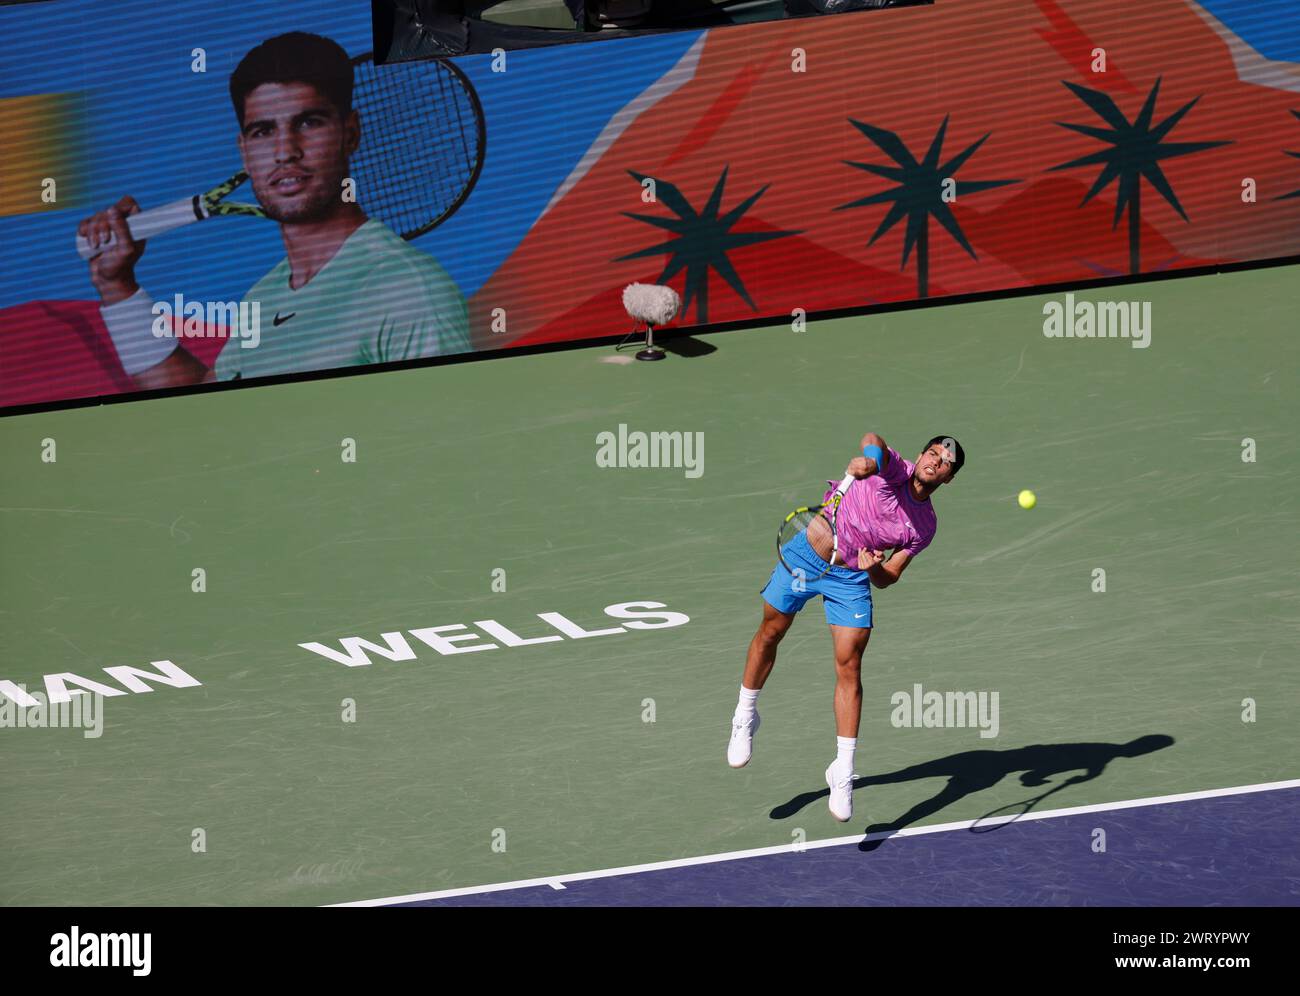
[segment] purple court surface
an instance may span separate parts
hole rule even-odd
[[[702,905],[947,906],[1300,906],[1300,787],[1285,788],[1016,821],[977,834],[964,827],[872,841],[867,851],[855,842],[695,864],[577,879],[557,875],[556,886],[544,884],[392,903],[410,906],[669,906]],[[1105,852],[1094,851],[1097,828],[1105,831]]]

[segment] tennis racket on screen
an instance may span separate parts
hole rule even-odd
[[[370,53],[352,59],[354,71],[353,106],[361,119],[361,144],[349,163],[359,202],[366,213],[409,240],[430,231],[453,214],[471,193],[482,168],[486,144],[484,117],[478,96],[464,72],[452,62],[436,59],[376,66]],[[204,192],[130,215],[125,222],[136,241],[148,239],[209,218],[237,216],[267,217],[258,205],[227,200],[249,177],[243,170]],[[113,243],[112,239],[96,248],[78,234],[77,251],[84,260],[92,259]]]
[[[855,479],[852,475],[846,475],[826,502],[817,505],[798,508],[786,515],[778,531],[777,542],[778,555],[781,561],[792,574],[802,569],[806,579],[811,580],[824,576],[839,555],[839,536],[836,524],[841,501]],[[802,534],[806,535],[809,545],[825,563],[817,574],[810,575],[805,564],[792,562],[788,552],[788,545]]]

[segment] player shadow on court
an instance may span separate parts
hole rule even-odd
[[[895,772],[856,778],[853,789],[933,778],[948,778],[947,783],[936,795],[919,803],[892,821],[867,826],[865,835],[882,834],[878,839],[864,839],[859,845],[859,850],[872,851],[879,847],[887,837],[940,811],[968,795],[990,788],[1010,774],[1021,772],[1020,783],[1026,787],[1051,786],[1030,805],[1068,786],[1098,778],[1113,759],[1137,757],[1172,746],[1175,742],[1171,736],[1154,734],[1137,738],[1125,744],[1093,743],[1039,744],[1005,751],[983,750],[968,751],[914,765]],[[773,809],[770,815],[772,819],[784,819],[829,794],[829,788],[815,792],[804,793]],[[1049,776],[1082,769],[1085,773],[1055,784],[1048,782]]]

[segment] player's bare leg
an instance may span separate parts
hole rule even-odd
[[[739,700],[733,720],[727,755],[729,765],[738,768],[745,766],[752,755],[752,741],[760,722],[756,707],[757,696],[770,674],[775,662],[778,645],[796,616],[778,610],[764,600],[762,620],[749,647]]]
[[[852,802],[853,762],[860,719],[862,692],[860,672],[862,658],[872,630],[831,625],[835,659],[836,681],[834,696],[837,736],[837,757],[826,770],[826,780],[830,790],[829,807],[832,814],[838,821],[845,822],[852,818]]]
[[[749,647],[743,679],[744,687],[757,690],[763,687],[775,663],[778,645],[795,619],[793,614],[782,613],[764,600],[762,620]]]

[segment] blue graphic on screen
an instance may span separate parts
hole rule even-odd
[[[0,236],[11,249],[0,282],[0,308],[32,300],[95,299],[85,263],[75,254],[74,237],[78,221],[129,194],[146,210],[206,190],[240,169],[237,127],[228,92],[229,75],[247,51],[269,37],[289,31],[310,31],[335,39],[351,56],[367,52],[372,44],[369,4],[363,2],[223,3],[200,0],[174,5],[69,1],[0,9],[0,99],[45,94],[67,94],[77,109],[81,170],[75,203],[58,209],[0,216]],[[610,60],[607,47],[621,42],[510,52],[503,73],[487,54],[456,60],[477,90],[486,121],[487,147],[483,170],[472,193],[455,215],[413,243],[439,261],[467,297],[475,292],[514,250],[556,190],[613,114],[653,83],[698,38],[695,31],[639,40],[637,60]],[[152,239],[135,272],[140,283],[159,299],[179,293],[196,300],[237,300],[285,256],[277,226],[257,218],[223,218],[216,222],[189,226]],[[502,99],[525,78],[532,102]],[[205,72],[192,72],[196,48],[205,52]],[[564,128],[556,128],[556,107],[565,108]]]
[[[1295,0],[1200,0],[1200,5],[1234,32],[1239,38],[1265,58],[1281,61],[1300,62],[1300,20],[1295,17],[1296,5]]]

